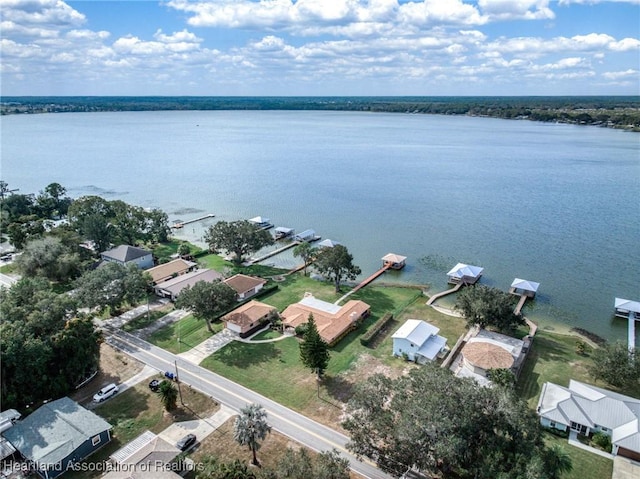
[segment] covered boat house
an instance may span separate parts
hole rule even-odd
[[[389,253],[382,257],[383,267],[387,267],[398,270],[403,268],[406,264],[407,257],[399,255],[393,253]]]
[[[529,298],[534,298],[540,285],[539,283],[518,278],[516,278],[512,283],[509,292],[516,295],[525,296]]]
[[[476,283],[482,275],[484,270],[482,267],[459,263],[447,273],[448,279],[448,283],[455,284],[463,283],[461,284],[471,285]]]

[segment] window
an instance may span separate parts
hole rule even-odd
[[[94,446],[98,445],[101,441],[101,439],[100,435],[99,435],[92,437],[92,445]]]
[[[549,425],[550,427],[554,428],[556,427],[556,423],[555,421],[551,421]]]

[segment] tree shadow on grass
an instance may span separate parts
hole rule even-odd
[[[322,383],[322,386],[328,395],[335,400],[345,404],[352,397],[354,390],[354,384],[343,377],[339,375],[337,376],[325,376]]]
[[[281,356],[281,352],[273,343],[250,344],[234,341],[219,350],[213,354],[212,358],[221,362],[228,366],[230,366],[244,369],[257,364],[268,362]]]

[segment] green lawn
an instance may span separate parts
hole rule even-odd
[[[177,354],[186,351],[195,347],[210,337],[211,333],[207,330],[206,323],[192,315],[189,315],[179,321],[166,326],[155,332],[147,340],[157,346]],[[212,327],[214,333],[222,330],[223,326],[222,322],[213,322]]]
[[[580,337],[556,334],[539,329],[534,339],[532,347],[518,381],[517,390],[520,396],[527,401],[531,408],[535,408],[544,382],[551,382],[567,387],[570,378],[607,388],[605,384],[596,383],[587,371],[590,360],[591,349],[587,344],[585,355],[581,356],[576,351],[576,344]]]
[[[277,342],[262,344],[231,343],[204,360],[201,365],[287,406],[314,417],[319,406],[327,406],[318,399],[317,383],[311,371],[303,366],[299,357],[298,338],[288,338]],[[383,347],[373,349],[362,346],[358,338],[387,311],[398,313],[422,296],[421,291],[409,288],[369,286],[355,294],[353,299],[362,299],[371,305],[372,314],[354,331],[350,333],[331,349],[331,358],[321,389],[321,395],[340,401],[348,399],[352,385],[344,380],[342,373],[348,371],[356,359],[364,353],[382,358],[391,362],[391,348],[385,342]],[[287,305],[300,299],[304,291],[310,290],[326,301],[338,296],[330,285],[299,276],[290,280],[286,286],[262,301],[283,309],[282,303]],[[384,338],[391,335],[391,329],[383,333]],[[399,367],[404,367],[404,363],[394,362]]]
[[[561,476],[561,479],[577,479],[600,478],[609,478],[612,476],[613,464],[612,460],[597,455],[568,444],[567,439],[559,437],[549,433],[545,433],[544,438],[545,442],[549,447],[553,444],[558,444],[567,452],[571,459],[573,468],[572,471]]]

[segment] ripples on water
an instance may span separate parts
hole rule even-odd
[[[316,230],[321,236],[346,244],[366,276],[378,268],[382,256],[390,251],[410,257],[403,273],[385,276],[385,280],[428,284],[436,291],[446,288],[446,272],[459,261],[485,267],[482,282],[506,290],[515,276],[541,283],[539,296],[526,313],[546,325],[583,327],[610,338],[626,338],[626,322],[611,319],[615,295],[640,301],[640,154],[639,135],[598,128],[462,117],[342,112],[192,111],[2,116],[2,179],[23,192],[37,192],[54,180],[64,185],[72,195],[95,194],[147,207],[159,207],[170,213],[170,221],[214,212],[216,219],[187,226],[179,234],[199,242],[206,227],[216,221],[266,216],[277,226]],[[281,267],[297,263],[290,251],[266,261]]]

